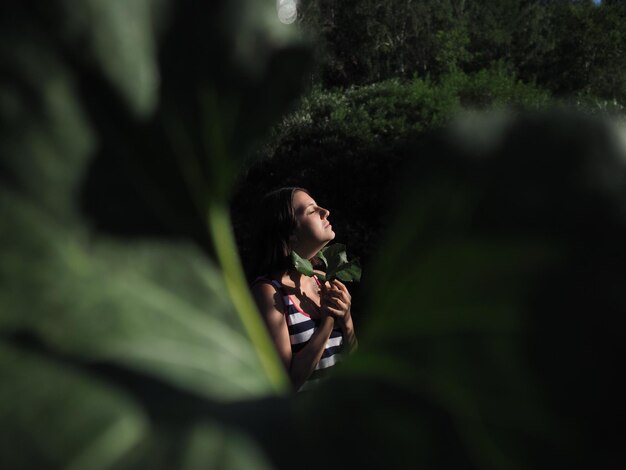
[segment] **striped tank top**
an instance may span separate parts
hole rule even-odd
[[[284,312],[290,338],[292,354],[296,354],[304,348],[314,333],[321,323],[321,319],[310,318],[312,317],[300,309],[293,301],[290,295],[287,294],[282,284],[278,281],[265,278],[259,278],[254,282],[270,282],[277,290],[281,295],[284,307]],[[327,379],[332,368],[336,364],[341,361],[341,353],[343,345],[343,334],[341,328],[338,327],[333,329],[327,342],[323,353],[320,360],[312,373],[302,386],[297,391],[300,392],[313,389]],[[316,282],[319,284],[319,280],[315,277]]]

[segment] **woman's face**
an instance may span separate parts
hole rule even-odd
[[[312,257],[331,240],[336,237],[328,218],[330,211],[317,205],[314,199],[306,193],[302,191],[297,191],[294,195],[293,202],[296,224],[292,239],[292,248],[302,257],[307,259]]]

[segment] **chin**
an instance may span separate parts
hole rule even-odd
[[[335,237],[335,233],[333,232],[328,236],[326,237],[324,243],[323,241],[323,246],[325,246],[329,244]]]

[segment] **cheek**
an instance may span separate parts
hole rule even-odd
[[[310,229],[308,225],[306,220],[298,220],[296,226],[296,227],[293,232],[293,235],[299,239],[306,237],[310,233]]]
[[[312,218],[307,220],[303,220],[298,227],[297,231],[301,238],[305,238],[313,236],[317,234],[322,230],[321,223],[316,223]]]

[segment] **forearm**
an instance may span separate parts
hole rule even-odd
[[[341,327],[343,335],[344,344],[348,353],[352,353],[356,350],[358,346],[358,342],[350,313],[341,323]]]
[[[331,316],[326,316],[321,321],[320,325],[313,334],[305,347],[300,351],[292,356],[289,374],[296,391],[300,388],[312,373],[322,357],[327,342],[334,327],[335,321]]]

